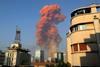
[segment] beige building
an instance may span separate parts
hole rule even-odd
[[[83,66],[100,66],[100,5],[93,4],[91,5],[86,7],[82,7],[75,10],[71,13],[70,29],[68,33],[67,34],[67,62],[72,66],[70,67],[80,66],[78,67]]]
[[[4,65],[9,66],[14,66],[27,65],[29,66],[31,63],[31,56],[28,52],[30,51],[28,49],[24,49],[22,48],[22,44],[20,42],[20,30],[17,29],[16,31],[16,35],[14,43],[13,42],[9,48],[8,46],[8,48],[5,52],[5,60]]]

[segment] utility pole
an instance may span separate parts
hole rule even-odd
[[[96,16],[94,16],[94,26],[96,38],[97,43],[99,50],[98,48],[99,52],[99,57],[100,55],[100,16],[99,18]]]

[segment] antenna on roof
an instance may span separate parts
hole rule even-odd
[[[19,27],[17,25],[16,28],[16,34],[15,39],[15,43],[20,43],[20,34],[21,32]]]

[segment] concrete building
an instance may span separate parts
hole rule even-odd
[[[4,63],[5,57],[5,53],[0,50],[0,65],[3,65]]]
[[[10,47],[9,46],[5,53],[5,60],[4,65],[9,66],[15,66],[26,65],[30,65],[31,63],[31,56],[28,52],[30,51],[28,49],[24,49],[22,48],[22,44],[20,42],[20,30],[18,29],[16,29],[16,35],[14,43],[12,43]]]
[[[35,56],[34,57],[35,61],[33,62],[44,62],[44,51],[42,50],[36,50],[35,52]]]
[[[89,66],[91,67],[92,66],[97,66],[99,67],[100,65],[100,5],[93,4],[91,5],[86,7],[82,7],[75,10],[71,13],[70,29],[68,33],[67,34],[67,62],[72,66],[70,67],[74,67],[87,66],[85,67]]]
[[[57,53],[56,52],[54,56],[54,60],[56,63],[63,62],[64,62],[65,57],[64,59],[64,53],[62,52],[58,52]]]

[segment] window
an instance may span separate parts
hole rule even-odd
[[[86,24],[79,24],[81,25],[76,25],[71,28],[71,32],[74,32],[80,30],[86,30],[87,28]]]
[[[85,43],[78,43],[80,44],[75,44],[71,45],[71,49],[72,53],[82,51],[87,51],[87,44]]]
[[[78,51],[78,46],[79,45],[75,44],[73,46],[74,51]]]
[[[78,31],[78,26],[76,26],[75,29],[75,31]]]
[[[79,45],[80,51],[87,50],[87,44],[85,43],[80,43]]]
[[[11,60],[13,61],[13,56]]]
[[[77,11],[77,14],[84,14],[83,10],[81,9]]]
[[[83,13],[85,13],[85,10],[83,8]]]
[[[85,13],[91,13],[91,8],[85,8]]]
[[[81,14],[90,13],[91,13],[91,8],[81,8],[83,9],[79,9],[71,13],[71,17],[76,16]]]
[[[100,7],[97,7],[97,12],[100,12]]]
[[[79,31],[78,30],[78,26],[77,25],[71,28],[71,32]]]
[[[81,30],[85,30],[86,29],[86,25],[84,24],[82,25],[78,25],[78,29]]]
[[[77,14],[76,12],[74,16],[77,16]]]
[[[71,45],[71,52],[73,53],[78,51],[78,44],[75,44]]]

